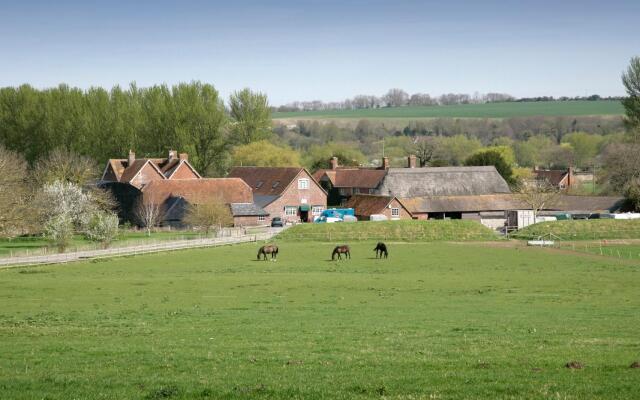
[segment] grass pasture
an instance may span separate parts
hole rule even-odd
[[[317,119],[388,118],[500,118],[539,116],[576,116],[599,115],[624,115],[624,110],[620,101],[602,101],[564,101],[542,102],[514,102],[458,105],[440,106],[412,106],[388,108],[349,110],[306,111],[292,112],[276,112],[272,114],[274,119]]]
[[[490,241],[499,239],[498,234],[476,221],[466,220],[428,220],[424,221],[412,220],[401,220],[399,221],[361,221],[354,223],[327,223],[303,224],[292,227],[281,233],[279,238],[285,240],[297,240],[343,242],[377,240],[405,241],[409,242],[418,241]]]
[[[574,220],[543,222],[528,226],[518,231],[510,236],[514,238],[527,240],[550,234],[554,235],[556,240],[574,241],[579,240],[627,239],[636,239],[640,238],[640,220],[591,219],[593,220]]]
[[[358,398],[425,399],[508,398],[615,399],[636,397],[640,370],[628,368],[632,361],[640,359],[639,309],[640,266],[635,262],[557,250],[509,247],[507,242],[483,243],[391,243],[389,260],[373,260],[373,242],[352,243],[352,261],[328,262],[333,243],[277,239],[281,249],[279,262],[254,261],[258,245],[250,244],[51,266],[0,270],[0,391],[2,399],[216,399],[347,399]],[[584,363],[584,369],[567,369],[563,365],[572,359]]]

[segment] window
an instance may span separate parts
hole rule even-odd
[[[324,211],[325,207],[323,206],[313,206],[312,209],[312,215],[319,215]]]
[[[391,216],[394,217],[398,217],[400,216],[400,212],[399,208],[392,208],[391,211]]]
[[[266,220],[266,216],[263,215],[259,215],[258,217],[258,221],[261,222],[267,221]]]
[[[368,193],[371,194],[375,194],[375,189],[371,188],[369,190],[368,188]]]
[[[279,186],[280,182],[278,179],[277,181],[275,181],[272,185],[272,189],[274,189]]]
[[[285,209],[285,215],[288,216],[296,216],[297,214],[297,207],[293,206],[286,206]]]
[[[298,189],[308,189],[309,187],[309,179],[305,178],[301,178],[303,179],[298,179]]]
[[[358,188],[354,188],[353,191],[354,194],[358,194],[360,193],[360,189]]]
[[[258,181],[255,187],[257,189],[261,188],[264,183],[263,181]]]

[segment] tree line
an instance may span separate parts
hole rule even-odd
[[[213,85],[192,81],[172,86],[160,85],[140,89],[134,83],[124,90],[117,86],[109,90],[98,88],[83,90],[63,85],[54,88],[39,90],[28,85],[0,88],[0,144],[23,155],[30,166],[45,157],[54,149],[60,147],[102,163],[109,158],[124,157],[131,148],[142,156],[157,156],[172,148],[189,153],[194,166],[204,175],[223,175],[230,162],[230,149],[234,146],[269,138],[272,132],[270,110],[266,95],[246,89],[232,93],[226,105]]]

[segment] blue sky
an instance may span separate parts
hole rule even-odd
[[[231,91],[247,87],[266,92],[275,106],[294,100],[339,100],[359,94],[382,94],[391,86],[436,95],[447,92],[466,93],[496,91],[521,96],[554,95],[623,95],[619,77],[633,55],[640,55],[640,1],[442,1],[224,1],[94,1],[0,2],[0,87],[28,83],[41,88],[64,82],[78,87],[127,85],[134,80],[139,86],[197,80],[214,84],[226,97]]]

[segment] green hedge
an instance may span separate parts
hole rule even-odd
[[[427,221],[407,220],[405,221],[386,221],[374,222],[368,221],[349,223],[315,223],[297,225],[286,230],[279,235],[277,239],[339,242],[369,240],[405,241],[409,242],[420,241],[477,241],[498,240],[499,236],[495,232],[476,221],[462,220],[439,220]]]

